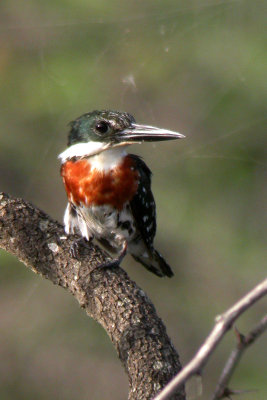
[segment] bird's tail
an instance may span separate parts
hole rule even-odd
[[[143,265],[147,269],[155,274],[160,277],[165,277],[163,276],[172,277],[173,273],[170,267],[163,258],[160,253],[158,253],[156,249],[151,249],[150,253],[148,256],[143,255],[139,255],[137,256],[133,254],[132,255],[135,260]]]

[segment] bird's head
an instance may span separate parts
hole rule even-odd
[[[82,115],[71,123],[71,129],[68,138],[68,149],[59,156],[63,160],[73,157],[92,156],[110,148],[144,142],[159,141],[184,138],[185,136],[179,133],[146,125],[136,124],[135,120],[133,116],[125,112],[109,111],[103,110],[101,111],[93,111]]]

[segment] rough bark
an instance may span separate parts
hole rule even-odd
[[[152,399],[181,368],[179,357],[167,335],[165,326],[157,315],[153,305],[146,295],[128,276],[120,267],[116,266],[109,268],[97,268],[102,264],[107,262],[108,258],[98,247],[91,243],[79,249],[78,259],[71,256],[71,247],[77,238],[73,236],[66,237],[62,225],[52,219],[43,212],[32,205],[21,199],[14,199],[2,193],[0,197],[0,247],[15,256],[33,271],[40,274],[54,283],[67,289],[73,294],[87,314],[100,323],[108,334],[128,375],[130,384],[129,399]],[[183,387],[171,399],[185,399]]]

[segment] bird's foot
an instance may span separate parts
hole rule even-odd
[[[82,247],[83,248],[88,248],[88,243],[93,239],[91,238],[90,237],[89,241],[82,237],[73,242],[70,248],[70,254],[72,258],[78,259],[81,254]]]
[[[128,245],[126,239],[123,243],[122,249],[119,254],[117,258],[113,259],[110,261],[104,263],[99,266],[99,268],[111,268],[119,266],[126,254]]]

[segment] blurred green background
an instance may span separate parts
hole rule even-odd
[[[105,108],[127,111],[133,114],[138,122],[176,130],[187,135],[187,140],[152,145],[134,146],[131,151],[141,154],[154,173],[153,188],[157,203],[158,227],[156,245],[173,267],[176,276],[171,280],[154,277],[129,258],[122,263],[128,273],[149,295],[163,320],[184,364],[191,358],[213,325],[214,317],[226,309],[266,276],[266,198],[267,146],[265,105],[267,91],[263,1],[153,0],[106,1],[14,0],[0,2],[0,148],[1,190],[28,200],[58,220],[62,220],[66,198],[60,177],[57,156],[65,147],[69,121],[88,111]],[[2,250],[0,256],[0,400],[27,399],[126,399],[128,389],[127,379],[109,339],[101,327],[87,317],[68,293],[35,275]],[[267,399],[267,348],[265,335],[246,354],[231,383],[231,387],[242,390],[253,389],[258,390],[241,396],[244,400]],[[211,359],[203,375],[203,395],[197,397],[201,389],[198,383],[192,382],[189,389],[191,398],[208,399],[230,350],[235,344],[234,334],[230,333]],[[237,326],[244,334],[256,324],[266,311],[265,298],[237,322]]]

